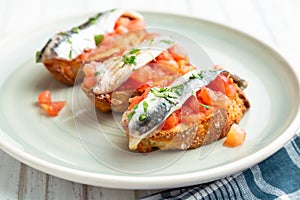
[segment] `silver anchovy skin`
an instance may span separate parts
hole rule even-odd
[[[202,87],[207,85],[217,77],[221,73],[225,70],[209,70],[198,72],[194,70],[177,79],[167,88],[171,90],[167,96],[159,97],[161,95],[155,93],[155,91],[150,91],[147,97],[142,101],[138,105],[129,115],[132,115],[128,125],[130,138],[129,141],[129,149],[135,150],[138,144],[142,139],[146,137],[152,132],[158,128],[173,112],[181,108],[185,101],[190,97],[197,91]],[[154,90],[161,90],[158,88],[154,88]],[[146,110],[144,104],[148,105]],[[175,91],[180,87],[180,91]]]
[[[162,35],[163,36],[156,36],[150,40],[146,40],[137,46],[132,49],[139,51],[135,53],[129,53],[133,50],[131,49],[127,51],[121,56],[112,58],[102,63],[100,61],[96,66],[98,74],[97,78],[97,83],[93,90],[94,94],[102,94],[112,92],[116,89],[129,78],[133,71],[137,70],[152,61],[164,51],[168,49],[173,46],[175,42],[171,37]],[[123,58],[125,57],[129,58],[134,55],[134,63],[124,63]]]
[[[71,60],[75,58],[81,54],[87,49],[93,49],[97,47],[95,43],[94,36],[97,35],[110,33],[114,31],[115,24],[119,17],[123,15],[133,18],[138,19],[143,19],[143,16],[137,12],[120,9],[115,9],[97,14],[96,16],[91,18],[85,23],[68,31],[58,33],[51,37],[47,43],[43,48],[41,52],[37,58],[37,62],[42,62],[54,58],[67,60]]]

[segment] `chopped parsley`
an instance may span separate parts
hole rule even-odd
[[[113,12],[117,10],[116,8],[112,9],[111,8],[110,12]]]
[[[69,56],[68,54],[69,59],[72,59],[72,48],[69,52]]]
[[[72,44],[72,42],[69,36],[68,35],[67,42],[67,43]]]
[[[138,104],[136,104],[135,106],[134,104],[133,110],[136,110],[138,108]]]
[[[203,75],[203,71],[202,71],[198,74],[199,78],[203,79],[201,78],[205,77]]]
[[[136,115],[136,110],[138,107],[137,103],[136,105],[133,106],[132,112],[128,114],[128,120],[129,122],[132,118],[135,113]]]
[[[89,19],[88,24],[91,25],[95,24],[97,22],[98,18],[99,17],[93,17]]]
[[[97,34],[99,35],[94,35],[94,39],[96,46],[100,45],[102,42],[104,38],[104,35],[102,34]]]
[[[71,31],[74,33],[78,34],[80,29],[77,27],[73,27]]]
[[[68,36],[70,35],[66,32],[59,32],[58,35],[64,36]]]
[[[36,51],[35,57],[35,61],[38,62],[40,58],[41,54],[41,51]]]
[[[96,77],[101,74],[98,70],[97,72],[94,73],[94,77]]]
[[[148,108],[148,104],[147,101],[144,101],[143,104],[143,108],[144,112],[147,112]]]
[[[147,119],[147,115],[146,114],[143,114],[139,115],[139,121],[143,122],[144,121]]]
[[[136,48],[132,48],[129,53],[130,54],[135,54],[140,52],[140,49]]]
[[[190,79],[194,79],[198,78],[198,75],[194,74],[193,74],[188,78]]]
[[[170,45],[174,43],[174,41],[170,40],[160,40],[160,42]]]
[[[172,100],[173,99],[177,99],[178,97],[178,95],[174,92],[172,88],[154,88],[156,87],[152,88],[151,87],[150,92],[152,92],[156,97],[163,98],[164,98],[173,104],[177,103]]]
[[[195,74],[194,73],[188,78],[191,79],[197,79],[195,78],[202,79],[203,77],[203,71],[199,72],[201,73]]]
[[[136,111],[135,110],[131,112],[128,114],[128,121],[130,121],[134,115],[135,113],[136,115]]]
[[[136,58],[136,57],[132,55],[132,56],[129,57],[125,55],[123,55],[122,61],[125,63],[121,66],[123,67],[126,63],[127,64],[133,65],[132,64],[136,65],[137,64],[135,60]]]
[[[201,104],[203,103],[199,104],[205,108],[210,109],[210,106],[205,104]]]
[[[180,96],[183,95],[184,89],[184,85],[182,84],[179,85],[174,87],[172,87],[172,91],[175,93]]]
[[[149,41],[149,44],[152,46],[154,39],[155,38],[151,38]]]

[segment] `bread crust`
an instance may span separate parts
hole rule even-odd
[[[212,107],[213,111],[208,115],[199,119],[197,123],[186,125],[182,124],[182,123],[171,129],[167,130],[161,130],[150,135],[142,140],[138,145],[137,150],[143,153],[151,152],[159,149],[162,150],[184,150],[197,148],[201,146],[209,144],[226,136],[230,128],[233,123],[238,123],[242,118],[245,113],[249,108],[250,104],[243,91],[235,84],[236,89],[236,93],[230,104],[223,108],[219,107]],[[130,111],[126,111],[123,116],[122,120],[122,124],[128,137],[128,119],[127,115],[131,112]]]

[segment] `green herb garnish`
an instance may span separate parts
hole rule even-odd
[[[117,10],[116,8],[112,9],[111,8],[110,12],[113,12]]]
[[[132,48],[129,53],[130,54],[135,54],[140,52],[140,49],[136,48]]]
[[[66,32],[59,32],[58,35],[64,36],[68,36],[70,35]]]
[[[144,112],[147,112],[148,108],[148,103],[145,101],[144,100],[143,105]]]
[[[40,57],[41,55],[41,51],[36,51],[35,57],[35,61],[38,62],[39,62]]]
[[[160,89],[153,87],[155,88],[151,88],[150,90],[155,96],[160,98],[164,98],[173,104],[177,103],[173,100],[178,98],[178,95],[171,89],[173,88],[158,88]]]
[[[133,110],[136,110],[138,108],[138,104],[137,104],[133,106]]]
[[[210,109],[211,106],[204,104],[199,104],[202,106],[208,109]]]
[[[122,67],[126,64],[132,64],[136,65],[137,64],[135,60],[137,58],[135,56],[131,56],[129,57],[125,55],[124,54],[122,60],[124,63]]]
[[[141,122],[146,120],[147,119],[147,115],[145,114],[141,114],[139,117],[139,121],[141,121]]]
[[[90,18],[88,22],[89,24],[90,25],[95,24],[97,22],[98,18],[99,17],[93,17],[91,18]]]
[[[171,88],[173,92],[180,96],[183,94],[184,90],[184,86],[185,85],[181,84],[177,86],[176,86],[172,88]]]
[[[103,42],[104,36],[103,34],[98,34],[100,35],[94,35],[94,40],[97,47],[99,44],[101,44],[102,40]]]
[[[192,74],[189,78],[190,79],[197,79],[195,78],[199,79],[202,79],[203,77],[203,71],[199,72],[201,73],[196,74]]]
[[[149,44],[152,46],[154,39],[155,38],[151,38],[149,41]]]
[[[94,77],[96,77],[101,74],[98,70],[97,72],[94,73]]]
[[[72,44],[72,42],[69,36],[68,35],[67,42],[67,43]]]
[[[201,78],[205,77],[203,75],[203,71],[202,71],[198,74],[199,78],[203,79]]]
[[[132,112],[128,114],[128,121],[130,121],[135,113],[137,112],[135,110],[133,111]]]
[[[160,40],[160,42],[164,43],[169,45],[174,43],[174,41],[170,40]]]
[[[193,74],[188,78],[190,79],[194,79],[199,78],[198,74]]]
[[[77,27],[73,27],[71,31],[74,33],[78,34],[80,29]]]
[[[69,59],[72,59],[72,48],[69,52],[69,56],[68,54]]]

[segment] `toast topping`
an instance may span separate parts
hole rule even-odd
[[[216,78],[219,74],[223,72],[222,70],[212,70],[202,71],[199,73],[194,70],[188,73],[187,73],[176,80],[168,87],[160,88],[155,87],[151,89],[147,97],[134,107],[129,115],[130,117],[128,126],[129,132],[129,149],[135,150],[140,141],[154,131],[159,128],[166,119],[175,111],[181,108],[184,103],[199,90],[203,87],[207,85]],[[147,102],[148,107],[146,111],[142,106]]]

